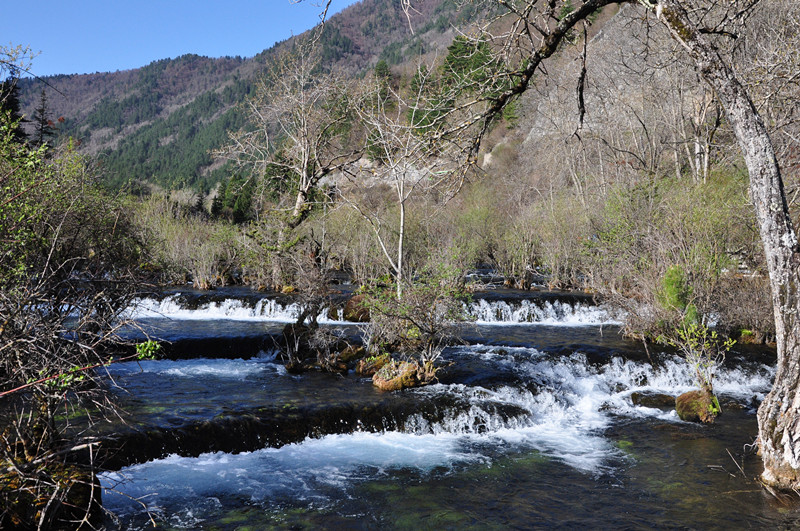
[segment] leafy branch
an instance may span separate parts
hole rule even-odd
[[[30,381],[15,388],[6,391],[0,392],[0,398],[26,389],[44,384],[51,388],[62,390],[66,389],[75,384],[84,381],[83,373],[101,367],[106,367],[112,364],[134,360],[140,361],[154,359],[157,352],[161,349],[161,345],[157,341],[148,340],[136,345],[136,353],[116,359],[112,357],[104,362],[100,362],[84,366],[76,366],[69,369],[68,371]]]

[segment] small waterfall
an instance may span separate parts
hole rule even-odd
[[[284,298],[280,300],[273,297],[245,298],[230,297],[219,300],[200,300],[187,298],[186,294],[177,293],[161,298],[144,298],[136,300],[124,316],[133,319],[165,318],[169,319],[267,321],[290,322],[296,320],[301,310],[300,306]],[[465,308],[478,324],[537,324],[571,326],[618,324],[606,307],[577,299],[555,300],[532,297],[523,299],[505,300],[476,299]],[[340,324],[344,322],[330,319],[326,308],[318,317],[319,322],[330,324]]]
[[[159,318],[205,320],[229,319],[234,320],[264,320],[291,321],[296,319],[299,312],[299,306],[295,304],[282,305],[273,299],[261,299],[252,305],[249,301],[233,298],[228,298],[221,301],[211,301],[192,306],[185,305],[180,292],[161,299],[145,298],[136,300],[124,316],[134,319]]]
[[[294,322],[302,310],[297,303],[283,303],[273,298],[261,298],[255,301],[235,298],[227,298],[220,301],[211,301],[188,305],[183,299],[182,294],[178,293],[161,299],[147,298],[137,299],[123,316],[130,319],[146,319],[163,318],[177,320],[224,320]],[[318,315],[318,322],[332,324],[340,323],[329,318],[327,309]]]
[[[467,310],[470,315],[474,316],[478,324],[540,324],[570,326],[619,324],[604,307],[576,301],[525,299],[510,302],[501,300],[495,301],[480,299],[470,304]]]

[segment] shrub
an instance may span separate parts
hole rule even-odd
[[[210,289],[230,282],[234,271],[241,269],[241,259],[240,232],[235,226],[224,220],[213,221],[202,215],[192,212],[190,205],[177,203],[165,197],[151,197],[135,206],[137,213],[136,219],[141,232],[148,237],[148,249],[154,262],[158,264],[163,274],[163,280],[170,282],[183,282],[190,279],[194,286],[201,289]]]
[[[0,116],[0,187],[4,197],[0,204],[0,359],[0,425],[2,429],[0,460],[4,472],[0,476],[0,527],[37,528],[65,528],[71,518],[98,518],[99,492],[95,481],[93,461],[96,442],[85,436],[92,422],[117,413],[102,381],[92,369],[108,363],[107,352],[122,343],[115,331],[121,324],[119,316],[137,294],[138,266],[143,245],[133,229],[129,213],[119,199],[100,191],[89,160],[75,152],[71,143],[61,150],[30,149],[14,140],[4,116]],[[91,411],[84,430],[75,430],[69,421],[77,411]]]
[[[668,337],[661,336],[661,341],[678,348],[684,358],[694,371],[695,379],[698,386],[709,394],[713,394],[713,379],[717,369],[724,361],[725,356],[736,342],[729,338],[723,340],[714,330],[710,330],[705,326],[695,322],[676,329],[673,334]]]
[[[365,305],[369,308],[371,317],[369,344],[373,350],[391,349],[399,352],[414,360],[427,376],[429,381],[435,374],[434,364],[439,360],[443,347],[457,338],[456,324],[469,320],[463,301],[467,296],[458,281],[461,273],[440,267],[424,270],[414,280],[406,282],[401,299],[396,298],[396,290],[390,285],[373,285],[366,290]]]

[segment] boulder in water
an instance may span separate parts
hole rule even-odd
[[[373,375],[373,385],[384,391],[394,391],[418,386],[422,384],[417,374],[418,365],[408,361],[398,363],[394,362],[388,363]]]
[[[370,377],[374,376],[376,372],[391,361],[391,359],[387,353],[382,355],[359,359],[355,370],[358,375],[366,377]]]
[[[364,303],[365,295],[356,295],[348,299],[345,304],[343,314],[344,320],[352,322],[366,323],[370,321],[370,316],[368,308],[365,307]]]
[[[339,355],[339,360],[345,363],[349,363],[366,357],[367,353],[366,349],[362,346],[354,345],[348,345]]]
[[[651,393],[635,392],[631,394],[631,400],[633,405],[637,406],[653,408],[672,408],[675,404],[675,397],[671,395],[659,393]]]
[[[685,421],[692,422],[713,423],[716,417],[721,414],[721,409],[717,397],[710,391],[706,389],[689,391],[678,396],[675,403],[678,416]]]

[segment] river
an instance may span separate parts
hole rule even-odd
[[[351,374],[287,374],[273,342],[297,310],[289,298],[229,289],[207,294],[188,290],[142,301],[131,314],[147,332],[171,342],[164,350],[168,359],[112,365],[109,378],[128,414],[128,426],[116,426],[123,447],[102,476],[103,504],[117,515],[109,528],[148,529],[151,516],[165,529],[577,529],[697,528],[706,529],[789,528],[800,525],[800,514],[791,502],[773,497],[756,484],[760,463],[751,446],[757,434],[755,410],[772,383],[774,350],[735,346],[714,381],[724,412],[714,426],[680,422],[664,395],[675,396],[693,387],[690,369],[674,353],[621,338],[614,315],[585,295],[501,290],[476,295],[469,309],[478,321],[462,329],[463,344],[446,348],[442,359],[452,363],[433,386],[383,394],[366,379]],[[357,337],[358,327],[325,314],[320,320],[343,336]]]

